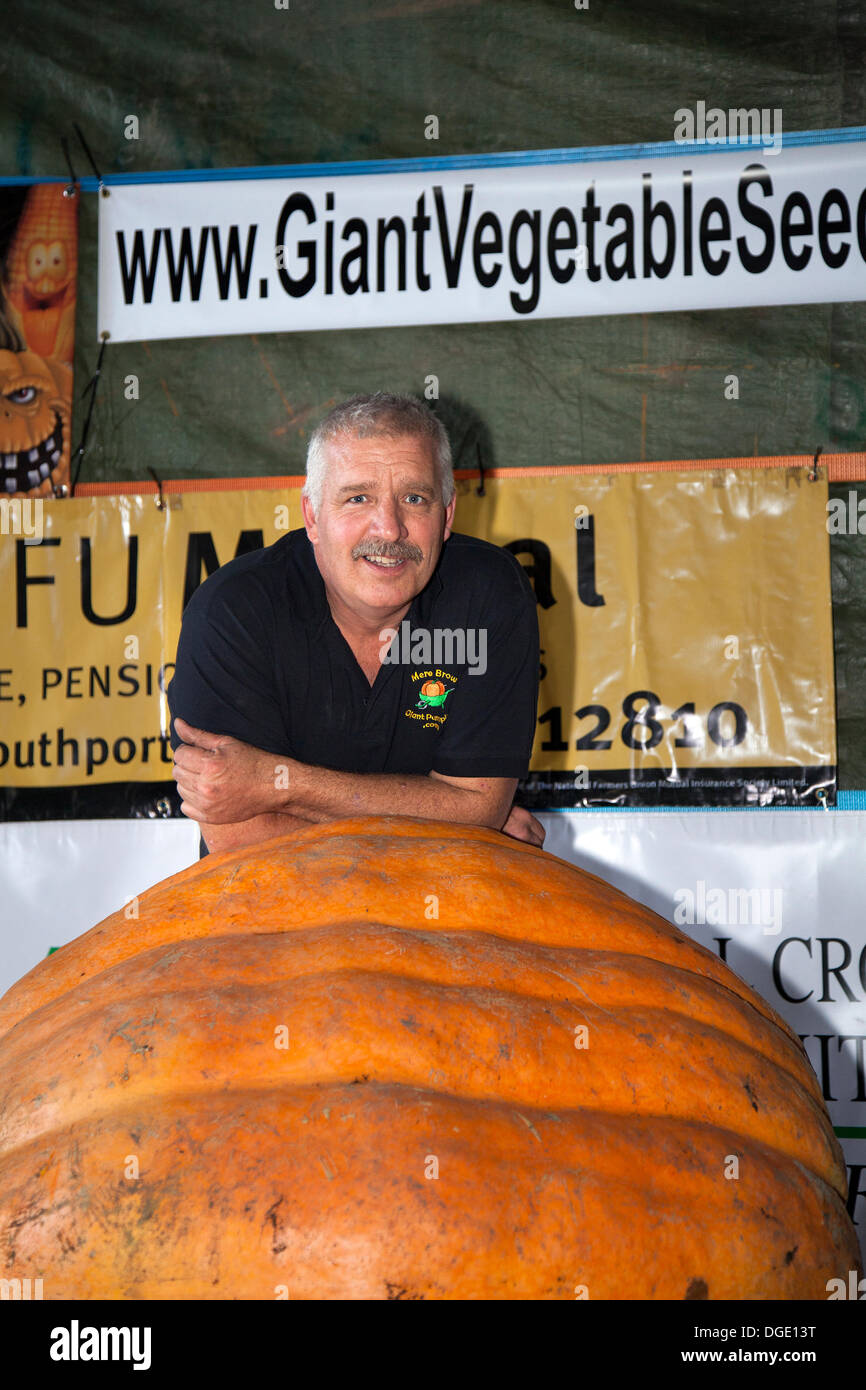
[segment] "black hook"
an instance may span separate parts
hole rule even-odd
[[[96,368],[90,380],[82,393],[82,399],[90,392],[90,399],[83,429],[81,440],[75,455],[76,464],[71,480],[70,496],[74,496],[84,456],[96,396],[96,392],[101,372],[103,358],[108,334],[103,332]],[[59,495],[55,488],[55,496]]]
[[[63,189],[63,196],[67,198],[76,196],[76,176],[73,167],[66,138],[62,136],[61,141],[62,148],[69,172],[70,180],[69,184]]]
[[[97,178],[99,190],[102,191],[103,185],[103,179],[96,165],[89,147],[77,122],[73,122],[73,127],[77,134],[81,144],[89,161],[95,177]]]
[[[158,488],[158,495],[155,499],[155,504],[158,510],[162,510],[165,506],[165,502],[163,494],[163,484],[153,467],[147,466],[147,470],[153,478]]]

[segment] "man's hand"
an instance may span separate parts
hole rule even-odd
[[[544,826],[525,808],[513,805],[506,821],[502,828],[502,832],[520,840],[542,847],[546,832]]]
[[[290,766],[291,760],[267,753],[232,737],[215,735],[195,728],[179,718],[174,719],[175,728],[184,742],[175,752],[173,775],[182,798],[181,813],[198,822],[217,825],[244,821],[276,810],[276,768]]]

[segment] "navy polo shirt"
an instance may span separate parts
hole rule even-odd
[[[171,747],[180,745],[173,723],[175,715],[208,732],[233,736],[261,749],[311,765],[353,773],[440,774],[457,777],[526,777],[536,725],[539,666],[539,635],[534,592],[522,566],[509,551],[468,535],[451,533],[425,589],[413,598],[388,655],[397,658],[381,665],[372,687],[332,616],[313,547],[303,527],[267,547],[232,559],[207,579],[193,594],[184,612],[174,675],[167,692],[172,718]]]

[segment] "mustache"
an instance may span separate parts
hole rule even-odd
[[[409,560],[420,563],[423,558],[423,552],[415,545],[411,543],[386,543],[369,540],[356,543],[351,552],[353,560],[364,557],[393,559],[398,561]]]

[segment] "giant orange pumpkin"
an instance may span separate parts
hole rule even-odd
[[[142,896],[137,919],[122,910],[36,966],[0,1002],[0,1275],[43,1280],[44,1298],[252,1298],[827,1299],[827,1281],[860,1266],[846,1207],[843,1160],[801,1043],[771,1008],[714,956],[662,919],[587,872],[491,830],[397,816],[325,823],[254,848],[212,856]]]

